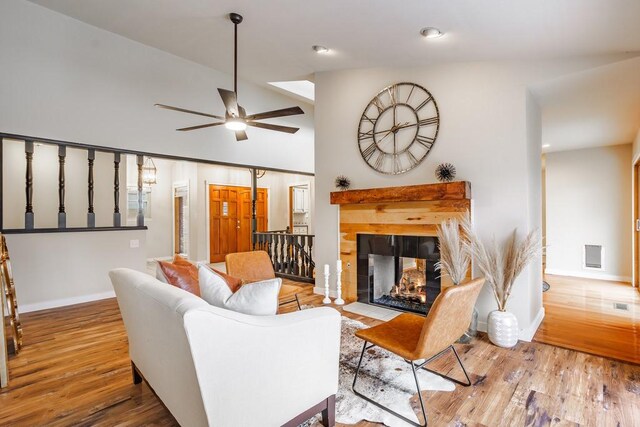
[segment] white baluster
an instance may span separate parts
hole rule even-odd
[[[341,286],[342,262],[341,260],[337,260],[336,267],[336,290],[337,294],[336,295],[337,297],[334,302],[337,305],[344,305],[345,303],[341,296],[341,291],[342,293]]]

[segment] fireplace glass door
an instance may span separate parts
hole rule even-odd
[[[441,286],[439,274],[434,268],[440,258],[438,250],[437,238],[420,236],[364,235],[358,235],[358,301],[375,305],[379,305],[398,310],[426,314],[440,292]]]

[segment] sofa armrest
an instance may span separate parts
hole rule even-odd
[[[280,426],[307,409],[337,392],[341,317],[336,310],[329,308],[318,308],[277,316],[251,316],[211,307],[190,310],[184,315],[185,326],[208,419],[210,425],[249,425]]]

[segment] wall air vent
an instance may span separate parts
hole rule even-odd
[[[600,245],[584,245],[584,268],[589,269],[600,270],[604,270],[604,248]]]
[[[625,311],[629,311],[629,305],[625,303],[614,302],[614,309],[617,310]]]

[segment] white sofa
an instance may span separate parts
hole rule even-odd
[[[199,297],[159,281],[149,275],[127,269],[117,269],[109,272],[129,339],[129,349],[135,383],[145,380],[180,424],[185,427],[199,426],[238,427],[295,425],[322,411],[324,425],[333,425],[338,378],[340,315],[335,309],[317,308],[276,316],[250,316],[211,306]]]

